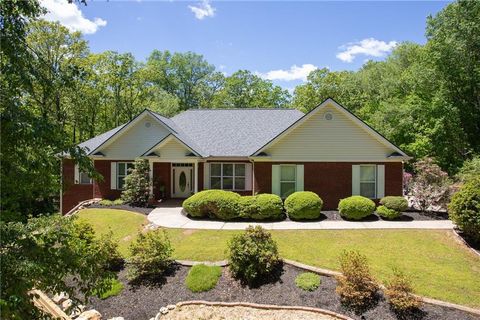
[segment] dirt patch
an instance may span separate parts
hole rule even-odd
[[[264,310],[255,308],[235,306],[237,307],[210,306],[198,305],[181,306],[170,312],[161,319],[170,320],[182,320],[199,319],[218,320],[231,319],[254,320],[294,320],[298,319],[307,320],[330,320],[339,319],[330,316],[312,312],[291,310]]]
[[[334,278],[322,276],[320,287],[312,292],[306,292],[296,287],[295,282],[296,276],[303,271],[292,266],[284,265],[278,281],[265,284],[257,288],[251,288],[242,285],[230,275],[227,268],[223,269],[222,275],[216,287],[209,292],[194,293],[188,290],[184,284],[189,268],[178,265],[169,275],[153,283],[134,285],[128,282],[126,278],[127,272],[123,269],[119,274],[119,279],[124,283],[125,288],[119,295],[103,300],[95,298],[91,301],[90,307],[99,310],[106,319],[116,316],[121,316],[128,320],[145,320],[155,316],[161,307],[184,301],[199,300],[229,302],[248,302],[262,304],[300,306],[319,308],[347,315],[355,319],[393,320],[398,318],[390,309],[388,302],[381,294],[377,304],[360,314],[356,314],[341,304],[339,296],[335,292],[336,282]],[[434,320],[467,320],[480,319],[480,317],[455,309],[425,304],[419,313],[409,319]]]

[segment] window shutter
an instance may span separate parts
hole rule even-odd
[[[78,164],[75,164],[74,167],[74,184],[79,184],[80,182],[80,175],[79,168]]]
[[[252,165],[251,163],[247,163],[245,166],[245,190],[252,190],[252,182],[253,184],[252,177]]]
[[[275,194],[280,196],[280,165],[272,165],[272,194]]]
[[[352,165],[352,195],[360,195],[360,166],[358,165]]]
[[[117,163],[115,162],[111,162],[111,184],[110,188],[113,190],[116,190],[117,188]]]
[[[385,195],[385,165],[377,165],[377,198],[380,199],[384,197]]]
[[[206,162],[204,164],[204,190],[206,190],[210,189],[210,164]]]
[[[296,191],[304,191],[304,165],[297,165],[296,168]]]

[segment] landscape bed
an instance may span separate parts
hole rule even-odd
[[[392,230],[298,230],[272,231],[272,236],[278,245],[281,257],[317,267],[335,270],[339,270],[338,257],[343,250],[355,249],[367,256],[373,274],[379,281],[384,282],[391,276],[392,267],[398,267],[412,276],[415,293],[432,298],[477,308],[480,308],[480,259],[457,240],[453,232],[442,230]],[[229,239],[240,231],[173,229],[166,229],[175,250],[172,257],[180,260],[217,261],[226,259],[225,250]],[[128,246],[135,238],[138,231],[144,230],[148,222],[144,215],[122,210],[98,209],[87,209],[79,212],[79,218],[92,224],[97,234],[103,234],[111,228],[113,232],[113,237],[119,241],[121,253],[128,257]]]
[[[125,288],[119,295],[103,300],[94,297],[89,306],[96,309],[106,318],[121,316],[128,320],[145,320],[155,316],[161,307],[183,301],[196,300],[231,302],[247,302],[276,305],[304,306],[320,308],[347,315],[355,319],[379,319],[396,319],[395,315],[391,310],[387,301],[380,295],[376,305],[360,314],[356,314],[340,303],[340,298],[335,292],[336,282],[334,278],[322,276],[319,288],[311,293],[298,288],[295,284],[295,277],[304,271],[284,264],[282,273],[277,281],[264,284],[256,288],[241,285],[239,281],[232,278],[226,268],[222,269],[222,274],[216,287],[207,292],[193,293],[184,284],[190,267],[178,266],[163,279],[145,284],[132,284],[127,281],[125,269],[119,273],[119,278],[124,284]],[[459,310],[426,304],[424,304],[417,316],[424,320],[456,320],[460,319],[467,320],[479,319],[480,317]]]

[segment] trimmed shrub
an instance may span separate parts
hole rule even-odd
[[[103,206],[111,206],[113,205],[113,201],[107,199],[103,199],[98,202],[98,203]]]
[[[288,217],[293,220],[316,219],[320,217],[323,201],[316,193],[308,191],[299,191],[294,193],[287,197],[285,201],[285,207]]]
[[[229,268],[233,275],[249,285],[253,285],[263,278],[267,278],[272,275],[276,268],[280,265],[281,261],[275,241],[272,239],[271,234],[259,226],[254,227],[249,226],[244,233],[233,236],[228,245],[228,255],[230,263]]]
[[[295,280],[295,283],[297,287],[306,291],[312,291],[316,290],[319,286],[321,282],[320,276],[317,274],[309,272],[305,272],[298,275]]]
[[[386,196],[380,200],[380,204],[388,208],[396,211],[401,213],[402,212],[407,210],[408,208],[408,203],[407,199],[401,196]]]
[[[191,217],[212,217],[224,220],[231,220],[240,217],[240,195],[234,192],[221,190],[206,190],[194,194],[183,202],[183,208]]]
[[[375,210],[376,204],[370,199],[366,198],[362,196],[352,196],[347,198],[341,199],[339,203],[338,208],[340,215],[345,218],[355,220],[359,220],[372,214]]]
[[[131,256],[128,262],[129,266],[129,276],[134,279],[149,278],[154,278],[160,276],[171,266],[172,262],[171,255],[174,252],[167,234],[164,230],[157,229],[146,233],[139,232],[137,239],[130,244],[130,254]]]
[[[271,219],[281,219],[283,216],[283,204],[281,199],[279,196],[272,194],[261,194],[253,196],[244,196],[240,198],[241,217],[245,218],[249,218],[258,220]]]
[[[124,203],[125,202],[121,199],[117,199],[113,201],[113,205],[123,205]]]
[[[393,310],[398,313],[406,313],[414,311],[420,307],[421,303],[420,299],[413,295],[413,289],[410,278],[408,277],[402,272],[394,268],[392,278],[386,285],[385,295],[387,296],[390,304]]]
[[[356,251],[344,251],[340,257],[340,264],[342,275],[337,277],[338,284],[337,285],[336,291],[341,297],[342,302],[356,309],[360,309],[372,303],[375,299],[379,287],[370,272],[366,257],[358,252]]]
[[[202,264],[194,265],[190,270],[185,281],[185,286],[193,292],[202,292],[211,290],[215,287],[220,277],[222,272],[222,268],[218,266],[209,266]]]
[[[377,208],[376,211],[378,215],[386,219],[392,220],[397,218],[401,216],[402,214],[403,213],[392,209],[387,208],[386,206],[382,205]]]
[[[148,160],[142,159],[136,159],[134,165],[134,167],[124,179],[124,190],[122,191],[121,198],[125,204],[129,204],[135,206],[145,207],[148,205],[148,201],[150,197],[150,188],[151,184],[150,177],[149,173],[150,169]]]
[[[480,244],[480,178],[476,178],[469,181],[462,186],[458,192],[454,194],[450,203],[448,206],[450,219],[464,232],[467,237]]]

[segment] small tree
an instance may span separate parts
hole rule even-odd
[[[473,158],[465,161],[459,172],[457,176],[461,181],[466,182],[475,178],[476,178],[480,177],[480,156],[477,156]]]
[[[338,283],[336,291],[341,297],[342,302],[356,309],[361,309],[373,302],[375,299],[377,291],[379,287],[371,273],[365,256],[356,251],[344,251],[340,257],[340,264],[342,275],[337,278]]]
[[[480,176],[474,179],[473,178],[463,185],[459,191],[453,195],[452,199],[448,207],[449,211],[449,216],[456,225],[464,232],[467,237],[480,244]]]
[[[129,274],[132,279],[143,279],[159,277],[171,266],[172,262],[171,256],[173,251],[169,238],[165,230],[157,229],[146,233],[139,233],[137,238],[130,246],[131,257],[128,262],[129,267]]]
[[[281,262],[278,252],[277,246],[270,233],[259,226],[254,227],[249,226],[244,233],[236,235],[229,241],[228,247],[229,253],[230,269],[233,275],[250,285],[254,285],[262,278],[271,276],[273,271],[278,267]]]
[[[436,208],[445,209],[449,199],[451,182],[446,172],[442,171],[440,167],[430,158],[426,158],[419,161],[414,165],[415,174],[412,180],[410,190],[413,196],[413,200],[414,206],[423,211],[427,211]]]
[[[147,160],[141,159],[136,159],[134,167],[125,179],[124,189],[122,193],[121,198],[124,202],[131,205],[136,206],[144,207],[148,205],[148,201],[150,197],[150,189],[151,183],[149,173],[149,164]]]
[[[420,299],[413,295],[413,287],[410,279],[406,274],[401,271],[397,269],[393,269],[393,276],[390,281],[386,284],[386,288],[385,293],[390,303],[393,310],[398,313],[405,313],[412,312],[419,308],[421,304]]]

